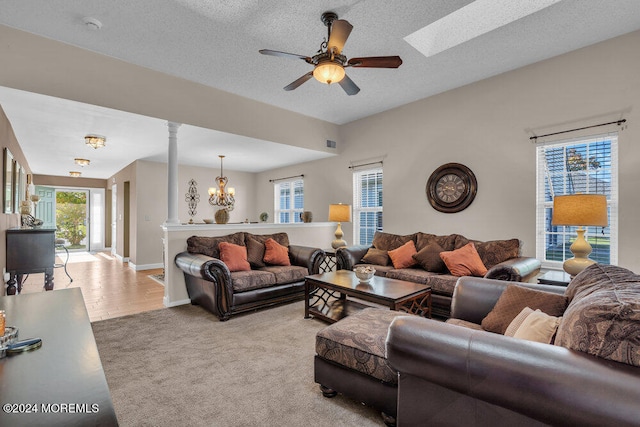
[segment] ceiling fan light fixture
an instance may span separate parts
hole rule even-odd
[[[325,61],[318,64],[313,71],[313,75],[315,79],[322,83],[328,84],[341,82],[345,75],[345,71],[343,67],[339,64],[333,61]]]

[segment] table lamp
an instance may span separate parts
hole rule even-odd
[[[588,258],[593,249],[584,237],[585,231],[582,226],[597,226],[606,227],[608,224],[607,205],[606,196],[598,194],[576,194],[570,195],[556,196],[554,199],[552,221],[552,225],[557,226],[578,226],[577,235],[577,239],[569,246],[574,258],[568,259],[563,263],[563,268],[572,278],[588,266],[596,262]]]
[[[343,233],[341,227],[341,222],[350,222],[351,218],[351,206],[342,204],[331,204],[329,208],[329,222],[338,222],[337,228],[335,232],[335,239],[332,243],[332,247],[336,249],[347,245],[346,241],[342,239]]]

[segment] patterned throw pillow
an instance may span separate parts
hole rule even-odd
[[[411,240],[406,243],[398,248],[394,250],[389,251],[388,254],[393,264],[394,268],[399,269],[407,268],[412,266],[416,264],[416,260],[412,257],[417,253],[414,242]]]
[[[482,277],[487,273],[487,269],[482,262],[475,248],[474,244],[471,242],[460,248],[452,251],[441,252],[440,256],[449,271],[455,276],[475,276]]]
[[[191,236],[187,240],[187,249],[189,253],[203,254],[215,258],[220,258],[219,245],[222,242],[232,243],[238,245],[244,245],[245,236],[245,232],[238,232],[226,236],[214,237]]]
[[[247,260],[247,252],[246,247],[226,242],[222,242],[219,244],[220,258],[228,267],[230,272],[251,270],[251,266]]]
[[[393,250],[398,248],[409,241],[414,239],[415,234],[407,235],[400,235],[376,231],[372,242],[372,246],[377,249],[388,251]]]
[[[530,307],[525,307],[520,314],[517,315],[507,328],[504,335],[526,340],[549,344],[551,343],[561,321],[561,317],[550,316],[538,309],[534,311]]]
[[[514,319],[525,307],[529,307],[534,310],[539,309],[543,312],[551,316],[562,316],[567,306],[567,300],[564,295],[556,294],[549,292],[540,291],[516,285],[508,285],[489,314],[481,322],[482,327],[487,331],[504,334],[508,326]]]
[[[288,252],[288,248],[280,244],[273,239],[270,238],[265,241],[265,253],[263,259],[265,263],[273,265],[287,266],[291,266]]]

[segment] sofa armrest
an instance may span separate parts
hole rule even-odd
[[[562,286],[546,285],[490,279],[468,276],[464,276],[457,281],[452,298],[451,307],[451,317],[454,318],[468,321],[473,323],[480,324],[482,320],[493,308],[505,289],[510,285],[516,285],[538,290],[560,294],[564,294],[566,288]]]
[[[309,274],[318,274],[320,271],[320,267],[326,256],[325,252],[318,248],[296,245],[289,245],[289,252],[291,263],[294,265],[307,267]]]
[[[370,245],[352,245],[354,246],[341,247],[336,250],[336,261],[338,270],[353,270],[354,266],[360,263],[362,259],[371,247]]]
[[[541,266],[541,262],[535,258],[529,257],[516,257],[497,264],[488,270],[484,277],[488,279],[493,279],[526,282],[533,278],[539,273]]]
[[[402,390],[402,376],[413,376],[485,402],[500,406],[551,425],[636,425],[640,417],[640,389],[637,385],[640,378],[640,368],[605,360],[583,353],[552,345],[532,342],[448,324],[415,316],[402,316],[395,319],[390,327],[386,345],[387,359],[400,374],[400,398],[408,392],[416,402],[428,398],[418,390]]]

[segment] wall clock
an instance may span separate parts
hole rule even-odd
[[[472,171],[467,167],[458,163],[448,163],[437,168],[430,176],[427,182],[426,189],[426,194],[429,201],[433,208],[441,212],[448,213],[453,213],[461,211],[468,207],[475,198],[477,190],[477,183],[476,178]]]

